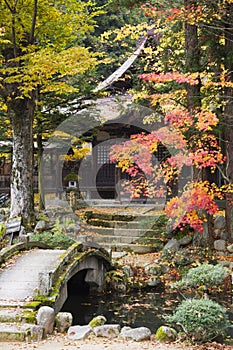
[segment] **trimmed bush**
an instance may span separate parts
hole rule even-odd
[[[187,299],[180,304],[176,309],[173,315],[167,318],[169,323],[174,323],[181,326],[187,337],[196,342],[205,342],[210,341],[217,336],[222,335],[224,336],[226,328],[230,327],[230,323],[226,312],[221,305],[211,300],[207,299]]]
[[[224,267],[220,264],[214,265],[208,264],[204,264],[197,267],[193,268],[190,269],[187,274],[182,280],[172,284],[171,287],[173,288],[182,289],[197,288],[201,286],[205,286],[206,288],[210,288],[218,286],[222,284],[223,284],[224,279],[229,275],[229,270],[225,267]]]

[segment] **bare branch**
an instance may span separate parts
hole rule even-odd
[[[219,171],[224,180],[228,182],[229,184],[230,182],[229,178],[224,174],[224,173],[219,165],[217,165],[217,168]]]
[[[11,13],[13,10],[13,8],[12,8],[7,0],[4,0],[5,3],[7,7],[10,11]]]

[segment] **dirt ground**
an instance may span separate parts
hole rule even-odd
[[[134,342],[121,339],[92,338],[89,338],[84,341],[71,341],[64,335],[58,335],[54,336],[51,336],[44,340],[40,342],[26,343],[9,343],[4,342],[0,343],[0,350],[34,350],[32,349],[40,350],[232,350],[233,346],[221,345],[223,344],[210,343],[202,345],[190,346],[186,344],[180,344],[176,343],[170,344],[165,344],[159,343],[152,341]]]

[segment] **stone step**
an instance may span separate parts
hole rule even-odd
[[[93,237],[93,241],[94,241],[100,244],[111,243],[124,243],[129,244],[134,243],[137,238],[136,239],[131,237],[125,236],[119,236],[113,235],[115,236],[110,236],[104,235],[106,236],[97,236]]]
[[[22,341],[22,342],[26,340],[26,332],[20,329],[22,325],[18,325],[15,323],[0,323],[0,342],[18,342]]]
[[[159,219],[154,217],[149,219],[148,218],[144,218],[140,220],[134,221],[128,221],[130,222],[122,221],[108,220],[104,220],[97,218],[90,219],[87,223],[90,225],[99,227],[118,228],[137,229],[149,229],[156,225],[157,219]]]
[[[108,251],[119,251],[117,252],[126,251],[131,251],[137,253],[143,253],[159,251],[163,245],[160,239],[149,239],[146,243],[137,241],[139,239],[133,239],[129,237],[115,236],[94,236],[86,235],[84,236],[79,236],[80,241],[88,244],[100,246]]]
[[[138,238],[143,236],[146,234],[153,236],[157,235],[156,231],[152,230],[141,229],[113,228],[106,228],[89,225],[83,225],[83,228],[86,232],[90,231],[97,234],[102,235],[107,235],[111,236],[115,235],[120,236],[139,237]]]
[[[139,254],[145,254],[153,252],[156,252],[156,248],[152,246],[147,245],[133,244],[117,243],[119,244],[110,243],[107,243],[103,244],[103,246],[106,250],[110,250],[114,252],[133,252]]]
[[[134,219],[135,217],[134,215],[130,214],[121,214],[103,213],[99,213],[87,212],[86,211],[85,216],[88,220],[95,219],[106,220],[123,221],[129,221]]]
[[[127,214],[121,213],[122,214],[102,213],[94,213],[90,212],[89,215],[87,212],[86,215],[85,215],[88,221],[92,220],[111,221],[125,222],[136,221],[138,222],[143,221],[151,221],[153,222],[157,220],[161,215],[159,214],[154,215],[146,214],[135,214],[137,213],[132,214],[126,213]]]
[[[3,308],[15,308],[19,307],[22,308],[27,308],[28,301],[13,300],[5,299],[0,299],[0,306],[1,310]]]
[[[43,327],[41,326],[30,323],[8,322],[0,322],[0,342],[19,342],[30,341],[28,342],[35,341],[41,341],[43,337]]]
[[[121,236],[113,235],[115,236],[110,236],[104,235],[106,236],[94,236],[92,240],[98,243],[125,243],[129,244],[134,243],[138,241],[138,237]],[[154,244],[154,245],[161,244],[161,243],[160,239],[153,238],[149,238],[146,243],[151,245]]]
[[[0,308],[0,323],[16,323],[14,322],[21,323],[30,322],[35,323],[36,321],[35,312],[36,311],[31,308],[15,307],[4,307],[4,306]]]
[[[26,320],[28,313],[32,311],[32,310],[23,309],[19,308],[1,308],[0,311],[0,323],[13,322],[21,322]]]

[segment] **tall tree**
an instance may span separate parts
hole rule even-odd
[[[182,2],[176,1],[173,8],[157,6],[155,0],[142,6],[146,16],[150,16],[152,21],[161,25],[163,34],[159,44],[154,53],[158,60],[152,63],[153,68],[150,74],[142,74],[141,76],[148,86],[143,85],[138,95],[142,97],[150,95],[152,100],[152,106],[164,116],[164,120],[183,133],[193,167],[198,168],[196,180],[188,185],[181,198],[173,199],[167,206],[167,213],[174,219],[176,224],[188,224],[199,231],[203,231],[202,225],[206,219],[205,214],[214,214],[217,210],[215,198],[228,196],[226,216],[229,224],[232,210],[232,173],[232,26],[231,1],[220,1],[213,3],[208,0],[191,1],[187,0]],[[223,166],[224,158],[219,145],[219,119],[224,121],[226,125],[225,139],[227,152],[226,172],[228,176],[223,175],[223,179],[227,179],[231,186],[224,186],[219,190],[210,182],[208,173],[212,172],[218,167]],[[135,151],[136,156],[127,149],[121,158],[122,149],[114,149],[113,158],[126,168],[124,161],[140,155]],[[142,135],[133,140],[149,148],[152,139]],[[179,171],[179,158],[170,161],[174,169]],[[127,173],[135,174],[135,166],[129,162]],[[134,194],[139,195],[141,188],[135,180]],[[153,141],[155,149],[158,141],[155,133]],[[144,168],[151,173],[153,169],[148,166]],[[168,165],[164,164],[164,169],[171,169]],[[147,193],[153,189],[141,189]],[[227,226],[227,232],[230,239],[230,230]],[[226,93],[222,100],[222,91]]]
[[[231,185],[233,184],[233,89],[232,85],[233,79],[233,4],[229,3],[226,8],[225,21],[225,48],[226,52],[225,61],[225,65],[227,72],[227,83],[231,83],[225,88],[225,100],[226,102],[224,110],[225,131],[226,153],[227,158],[226,171],[226,176],[228,180]],[[229,238],[233,239],[233,197],[231,192],[227,197],[226,204],[226,229]]]
[[[2,100],[2,105],[6,108],[11,122],[13,139],[12,171],[11,188],[11,217],[21,216],[25,226],[32,226],[34,219],[33,184],[33,143],[32,130],[37,100],[38,87],[42,93],[68,93],[78,91],[78,88],[72,87],[66,77],[82,74],[91,67],[96,65],[96,56],[80,45],[84,34],[93,28],[94,22],[94,17],[98,15],[98,11],[95,11],[91,2],[69,0],[65,1],[59,0],[55,2],[35,0],[27,0],[23,2],[18,0],[0,0],[1,31],[2,35],[0,50],[1,59],[0,74],[0,96]]]
[[[196,24],[190,24],[188,20],[184,22],[185,42],[185,50],[186,58],[185,62],[186,72],[192,73],[196,72],[200,72],[200,55],[198,35],[198,29]],[[200,83],[193,85],[187,84],[187,107],[189,111],[193,111],[196,109],[200,109],[201,105],[200,88]],[[188,0],[184,1],[185,8],[189,8],[191,5],[196,6],[196,1]]]

